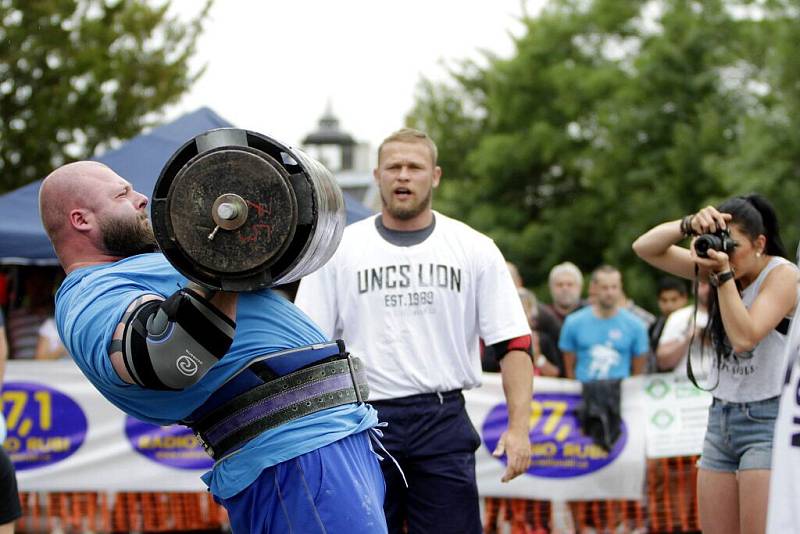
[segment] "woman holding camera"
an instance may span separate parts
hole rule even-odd
[[[758,195],[730,198],[716,208],[709,206],[692,215],[656,226],[637,239],[632,246],[636,254],[655,267],[688,279],[707,279],[712,285],[709,301],[709,323],[705,334],[710,337],[714,360],[708,381],[713,397],[698,475],[698,498],[701,525],[704,533],[759,533],[765,530],[773,431],[784,376],[786,336],[789,322],[798,301],[796,266],[787,260],[774,210],[767,200]],[[688,249],[677,245],[683,238],[697,235]]]

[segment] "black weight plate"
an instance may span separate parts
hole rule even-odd
[[[292,239],[297,221],[297,206],[295,197],[290,187],[288,174],[282,166],[267,154],[245,147],[225,147],[198,155],[179,171],[170,185],[166,207],[175,244],[200,271],[210,271],[224,278],[266,268],[280,258]],[[212,217],[212,206],[219,195],[233,193],[243,198],[248,206],[247,219],[241,227],[231,231],[219,229],[210,241],[209,237],[216,225]]]

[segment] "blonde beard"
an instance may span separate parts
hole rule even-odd
[[[396,219],[405,221],[413,219],[431,207],[432,203],[432,188],[428,193],[426,197],[421,200],[418,204],[406,209],[401,209],[393,208],[389,202],[388,203],[382,191],[381,194],[382,205],[390,215]]]

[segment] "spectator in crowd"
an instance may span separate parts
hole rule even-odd
[[[515,264],[507,260],[506,265],[512,278],[514,285],[519,288],[524,286],[523,280],[519,271]]]
[[[581,298],[583,283],[583,276],[579,268],[573,262],[564,262],[555,266],[550,270],[548,278],[548,286],[552,302],[548,304],[540,304],[536,328],[541,340],[551,339],[555,349],[552,354],[548,352],[543,352],[549,361],[559,369],[558,377],[566,377],[562,353],[558,346],[558,342],[565,317],[569,314],[587,305],[588,301]]]
[[[620,434],[621,421],[620,380],[634,374],[640,374],[645,371],[648,348],[647,332],[644,323],[630,312],[622,307],[622,283],[621,274],[616,268],[605,265],[594,270],[590,279],[592,303],[566,316],[558,345],[564,356],[566,376],[584,383],[582,392],[583,400],[576,413],[583,433],[591,437],[594,442],[607,450],[611,448]],[[584,504],[570,501],[569,506],[574,519],[581,517],[581,506],[592,506],[607,513],[607,503],[599,500]],[[592,518],[583,521],[587,533],[591,527],[599,527]]]
[[[302,281],[295,301],[327,333],[345,340],[353,352],[366,360],[371,400],[386,426],[383,442],[389,452],[398,460],[408,481],[407,487],[397,468],[383,461],[387,492],[384,506],[390,532],[428,532],[461,534],[482,532],[474,454],[481,440],[468,418],[461,390],[480,385],[479,338],[496,350],[509,412],[509,425],[495,454],[507,453],[507,469],[501,480],[508,481],[525,472],[530,464],[529,424],[533,374],[530,329],[503,256],[491,240],[466,225],[432,210],[430,201],[441,176],[435,144],[425,133],[406,128],[389,136],[378,148],[378,166],[373,173],[383,201],[381,213],[348,226],[339,248],[328,264]]]
[[[67,356],[68,354],[61,340],[57,330],[54,318],[51,316],[46,319],[39,328],[38,335],[38,340],[35,355],[35,359],[42,360],[53,360],[62,358]]]
[[[533,292],[523,287],[518,287],[517,290],[530,325],[533,337],[532,349],[534,366],[536,373],[544,376],[557,377],[559,374],[559,368],[551,362],[547,354],[554,354],[556,347],[554,341],[547,336],[541,336],[537,330],[537,323],[539,312],[539,305],[538,300]]]
[[[641,320],[647,329],[655,323],[656,317],[652,313],[638,305],[630,298],[621,291],[620,300],[620,307],[625,309]]]
[[[559,329],[563,324],[566,316],[587,304],[585,300],[580,299],[583,285],[583,276],[579,268],[573,262],[564,262],[553,267],[549,273],[548,282],[552,303],[544,307],[557,318]]]
[[[665,324],[671,313],[687,305],[688,301],[688,291],[686,283],[677,277],[665,276],[658,281],[657,288],[657,302],[660,314],[648,330],[648,334],[651,348],[656,349]]]
[[[561,328],[556,324],[556,320],[552,315],[538,299],[533,292],[524,287],[523,280],[515,264],[511,262],[506,262],[513,281],[518,290],[527,318],[532,330],[534,354],[534,366],[538,374],[555,377],[564,376],[561,367],[561,355],[557,345],[557,337],[553,337],[553,332],[557,332]],[[498,371],[497,361],[491,349],[485,350],[482,360],[484,364],[484,370],[494,372]]]
[[[18,493],[14,467],[4,450],[2,444],[6,436],[6,427],[2,410],[0,410],[0,534],[14,534],[14,523],[22,514]],[[4,318],[0,310],[0,394],[2,393],[2,389],[8,352]]]
[[[53,286],[57,273],[51,268],[32,267],[20,270],[18,288],[20,292],[18,297],[19,303],[11,307],[8,318],[8,337],[10,348],[10,356],[14,359],[31,359],[35,357],[39,336],[39,330],[45,320],[53,315]]]
[[[710,354],[705,357],[705,331],[708,321],[708,302],[710,287],[707,281],[698,281],[695,304],[687,305],[669,314],[663,329],[655,352],[657,357],[657,370],[661,372],[674,372],[687,377],[687,362],[691,353],[692,372],[698,379],[707,377]]]
[[[787,330],[798,299],[798,267],[786,258],[774,209],[766,199],[756,194],[730,198],[717,207],[709,206],[682,219],[663,223],[649,230],[633,243],[634,251],[648,263],[669,273],[689,279],[708,280],[712,286],[708,300],[709,317],[706,335],[712,344],[714,357],[708,379],[714,399],[709,410],[708,424],[698,475],[698,498],[701,527],[706,534],[741,532],[763,532],[765,527],[773,436],[787,360]],[[716,240],[702,237],[703,248],[695,246],[700,238],[694,239],[689,249],[677,245],[685,237],[713,234]]]
[[[651,352],[653,359],[647,369],[653,371],[659,369],[655,357],[661,335],[669,315],[673,312],[685,306],[688,301],[688,294],[686,283],[677,277],[665,276],[658,281],[657,292],[657,300],[660,314],[650,326],[648,332]]]
[[[555,345],[552,340],[547,337],[542,338],[536,330],[536,322],[539,311],[539,303],[534,292],[523,287],[517,287],[517,292],[529,324],[533,338],[532,352],[534,369],[537,375],[557,377],[559,373],[558,368],[550,362],[545,355],[545,350],[552,354],[555,349]],[[483,370],[487,372],[496,373],[501,371],[494,349],[490,346],[484,349],[482,360]]]
[[[648,347],[647,333],[644,324],[630,312],[620,307],[622,288],[621,273],[615,268],[607,265],[596,268],[592,275],[591,280],[594,287],[595,297],[593,304],[567,316],[559,340],[559,346],[564,356],[566,376],[584,382],[596,380],[619,379],[644,372]]]

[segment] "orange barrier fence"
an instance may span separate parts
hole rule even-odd
[[[567,503],[501,498],[484,498],[484,530],[486,534],[495,534],[509,532],[513,534],[543,534],[553,532],[563,533],[588,531],[599,533],[695,533],[700,531],[697,509],[696,481],[697,475],[697,456],[648,460],[647,468],[645,501],[576,501]]]
[[[645,501],[577,501],[564,504],[521,499],[489,498],[484,499],[485,533],[542,534],[553,532],[579,532],[589,528],[598,533],[690,533],[699,531],[696,489],[696,456],[648,460]],[[209,493],[115,493],[93,492],[37,493],[21,493],[23,516],[17,523],[17,533],[48,533],[57,531],[65,534],[89,532],[99,533],[126,532],[156,533],[160,532],[227,531],[229,526],[225,510],[214,502]]]
[[[22,492],[20,496],[24,515],[17,522],[16,531],[23,533],[43,533],[56,532],[70,533],[153,532],[225,531],[229,529],[226,511],[214,502],[209,493],[120,493],[88,492],[28,493]]]
[[[648,461],[647,482],[648,516],[650,523],[650,532],[696,532],[700,531],[697,503],[696,483],[697,477],[697,456],[667,458]]]

